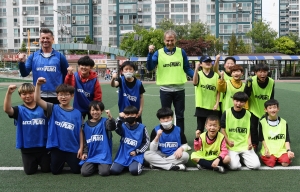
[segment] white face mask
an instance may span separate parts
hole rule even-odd
[[[169,122],[162,122],[161,124],[164,129],[168,130],[172,128],[172,121],[167,121]]]
[[[127,72],[128,73],[123,73],[125,78],[131,78],[133,75],[133,73]]]

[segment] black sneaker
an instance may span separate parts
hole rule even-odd
[[[176,165],[174,167],[173,165],[170,169],[170,170],[177,171],[181,168],[180,167]]]

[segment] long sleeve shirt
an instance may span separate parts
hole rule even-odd
[[[102,90],[99,81],[97,80],[94,87],[94,96],[93,100],[98,101],[102,101]],[[71,85],[71,86],[75,87],[76,82],[74,74],[67,74],[65,78],[65,84]],[[85,83],[86,82],[95,78],[97,78],[97,73],[94,71],[90,71],[90,73],[88,77],[86,78],[82,78],[81,73],[79,70],[78,73],[80,77],[81,82]]]
[[[223,159],[224,159],[227,154],[228,156],[228,150],[226,146],[226,142],[224,138],[221,144],[221,151],[219,156]],[[197,151],[201,149],[202,147],[202,141],[200,137],[199,138],[195,138],[194,143],[194,147],[195,151]],[[216,136],[214,139],[210,139],[207,135],[206,133],[206,142],[209,144],[211,144],[215,142],[216,138]]]

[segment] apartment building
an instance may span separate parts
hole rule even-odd
[[[290,32],[298,34],[298,36],[300,35],[299,32],[299,0],[279,0],[279,36],[284,36],[290,33]]]
[[[40,28],[45,27],[52,29],[55,36],[55,43],[69,43],[73,42],[75,37],[78,42],[82,42],[86,35],[90,35],[96,44],[100,45],[116,47],[119,45],[124,34],[133,30],[133,26],[137,24],[146,28],[155,27],[159,27],[157,24],[165,18],[172,19],[175,23],[180,24],[191,22],[196,22],[200,20],[208,24],[213,34],[222,39],[226,45],[233,31],[239,37],[249,44],[250,40],[245,35],[252,27],[252,22],[257,19],[261,19],[262,11],[261,0],[8,0],[0,0],[0,49],[7,51],[16,51],[20,48],[23,41],[29,42],[30,48],[33,51],[39,48],[38,40]],[[291,11],[294,4],[289,4]]]

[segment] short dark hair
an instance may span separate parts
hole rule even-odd
[[[260,64],[255,65],[254,70],[254,72],[263,71],[269,71],[269,67],[266,65],[262,63],[258,63]]]
[[[166,107],[162,107],[164,108],[160,108],[157,112],[156,115],[158,119],[159,119],[170,116],[173,117],[174,111],[173,113],[172,109]]]
[[[208,121],[217,121],[218,123],[219,124],[220,124],[220,120],[218,116],[214,115],[209,115],[206,119],[205,125]]]
[[[30,93],[35,92],[35,86],[33,84],[29,83],[23,83],[18,89],[19,96],[20,95],[23,93]]]
[[[75,88],[74,87],[67,84],[62,84],[60,85],[56,88],[56,92],[57,94],[63,92],[67,92],[71,94],[74,94]]]
[[[53,32],[48,28],[41,28],[40,31],[40,33],[50,33],[53,37]]]
[[[122,71],[124,67],[127,66],[131,66],[134,70],[135,72],[136,68],[133,62],[129,61],[125,61],[121,66],[120,68]]]
[[[226,57],[224,61],[224,65],[227,61],[228,60],[233,60],[233,61],[236,65],[236,59],[233,57]]]
[[[274,99],[271,99],[269,100],[264,103],[264,107],[267,108],[268,106],[277,105],[275,106],[279,107],[279,102],[278,101]]]
[[[231,73],[235,71],[239,71],[240,70],[243,74],[244,70],[243,67],[240,65],[234,65],[229,68],[230,72]]]
[[[94,100],[90,102],[89,105],[89,111],[93,108],[96,110],[101,110],[102,112],[105,108],[104,104],[103,103],[99,101]]]
[[[85,56],[81,57],[78,61],[78,65],[86,66],[90,66],[92,69],[95,65],[95,63],[93,59],[92,59],[88,56]]]
[[[236,92],[233,96],[233,100],[241,101],[244,102],[248,101],[248,95],[244,92],[238,91],[240,92]]]
[[[128,115],[131,114],[138,114],[138,109],[134,106],[128,106],[124,108],[123,113]]]

